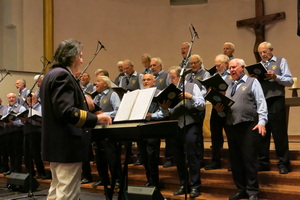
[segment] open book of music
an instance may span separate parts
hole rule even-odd
[[[199,80],[201,84],[207,87],[208,88],[213,88],[219,91],[226,91],[228,87],[228,85],[223,79],[219,73],[216,73],[216,74],[208,78],[203,80]]]
[[[3,115],[4,116],[0,115],[1,119],[0,120],[2,122],[8,123],[7,122],[16,120],[17,117],[15,113],[14,112],[10,112],[10,113]]]
[[[205,67],[205,70],[209,72],[211,76],[215,74],[217,71],[216,66],[211,67],[213,68],[207,69]]]
[[[266,79],[265,73],[267,73],[267,71],[265,67],[260,63],[255,64],[251,65],[245,67],[249,74],[249,75],[253,75],[257,76],[258,81],[259,80],[263,80]]]
[[[20,113],[16,114],[16,117],[19,118],[28,118],[33,120],[38,121],[40,122],[42,119],[42,114],[36,110],[32,109],[29,111],[30,110],[26,110]]]
[[[209,101],[214,105],[217,105],[215,104],[219,103],[223,104],[225,108],[231,107],[234,103],[234,101],[223,94],[222,94],[218,91],[214,89],[210,89],[207,93],[204,98]]]
[[[145,120],[148,111],[156,90],[156,88],[147,88],[149,89],[135,90],[131,92],[125,93],[122,99],[118,110],[114,119],[114,122],[126,121],[141,120]]]
[[[171,108],[172,108],[176,106],[181,100],[179,97],[179,94],[183,92],[175,86],[175,85],[171,83],[164,89],[154,97],[153,101],[156,102],[161,103],[161,105],[164,101],[169,100],[171,103],[172,104],[168,107]]]

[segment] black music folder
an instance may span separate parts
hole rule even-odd
[[[207,94],[206,94],[204,98],[209,101],[214,105],[218,104],[216,103],[221,103],[223,104],[225,108],[227,108],[231,107],[234,103],[234,101],[229,98],[218,91],[214,89],[210,89]]]
[[[267,73],[267,71],[265,67],[260,63],[258,63],[248,66],[245,67],[249,74],[249,75],[253,75],[257,76],[258,81],[259,80],[263,80],[266,79],[265,73]]]
[[[112,87],[111,89],[118,94],[118,95],[121,101],[122,97],[123,99],[124,94],[128,92],[128,90],[123,89],[125,88],[119,87]]]
[[[41,122],[42,120],[42,114],[39,112],[33,109],[29,110],[31,111],[27,110],[26,110],[20,113],[16,114],[16,117],[19,118],[27,118],[31,119],[35,121]]]
[[[95,90],[92,92],[85,91],[85,94],[90,95],[93,100],[99,93]]]
[[[213,68],[207,69],[205,67],[205,70],[209,72],[211,76],[215,74],[217,71],[216,66],[211,67]]]
[[[170,85],[169,85],[154,97],[153,101],[158,102],[162,104],[163,102],[163,101],[167,100],[171,101],[171,104],[169,108],[172,108],[176,106],[181,100],[179,97],[179,94],[183,92],[175,86],[175,85],[171,83]]]
[[[19,118],[27,118],[29,113],[29,110],[26,110],[22,112],[15,115]]]
[[[213,88],[219,91],[226,91],[228,87],[228,85],[223,79],[219,73],[216,73],[216,74],[204,80],[199,80],[202,85],[206,86],[206,88]]]
[[[17,117],[16,114],[17,113],[11,112],[7,114],[2,116],[1,117],[0,121],[7,123],[7,122],[16,120]]]

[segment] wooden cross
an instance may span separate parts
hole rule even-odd
[[[254,54],[257,62],[259,62],[261,59],[258,52],[257,48],[260,43],[265,41],[265,26],[267,23],[285,18],[285,13],[283,12],[268,15],[264,15],[264,1],[262,0],[255,0],[255,8],[256,14],[255,18],[251,18],[237,21],[237,27],[242,27],[244,26],[252,28],[254,30],[256,38],[253,51]]]

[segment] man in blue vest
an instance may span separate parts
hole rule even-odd
[[[262,60],[261,62],[267,70],[267,75],[266,73],[267,80],[261,80],[260,82],[262,86],[267,103],[268,109],[268,123],[266,127],[267,133],[265,137],[261,138],[260,144],[259,159],[259,171],[270,171],[270,161],[269,154],[271,132],[274,140],[277,157],[279,160],[277,165],[279,170],[279,174],[288,174],[290,165],[289,151],[288,140],[287,127],[285,105],[285,88],[293,85],[293,79],[289,67],[285,58],[277,57],[273,55],[273,48],[270,42],[262,42],[258,47],[258,51],[260,56]]]
[[[257,166],[258,162],[257,158],[258,150],[258,143],[260,135],[265,137],[266,131],[265,126],[267,122],[267,106],[260,83],[254,78],[247,76],[244,72],[245,64],[243,60],[235,58],[229,62],[230,74],[233,80],[226,92],[226,96],[235,102],[230,108],[226,108],[220,103],[216,104],[215,109],[219,112],[219,116],[226,117],[226,131],[228,142],[233,179],[237,188],[237,193],[229,197],[229,200],[236,200],[245,198],[249,198],[249,200],[258,200],[259,187]]]

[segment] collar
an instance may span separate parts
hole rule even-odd
[[[24,88],[19,91],[20,94],[24,92],[26,89],[27,88]]]
[[[109,91],[109,89],[106,89],[100,93],[106,95]]]
[[[129,75],[125,73],[125,74],[128,78],[132,77],[136,77],[137,75],[137,71],[135,71],[130,75]]]
[[[9,105],[6,107],[11,108],[16,108],[18,105],[18,103],[16,103],[12,105],[7,104]]]
[[[246,74],[245,76],[245,73],[243,73],[238,80],[235,81],[234,79],[232,83],[233,84],[237,83],[238,84],[242,82],[246,82],[247,78],[248,78]]]

